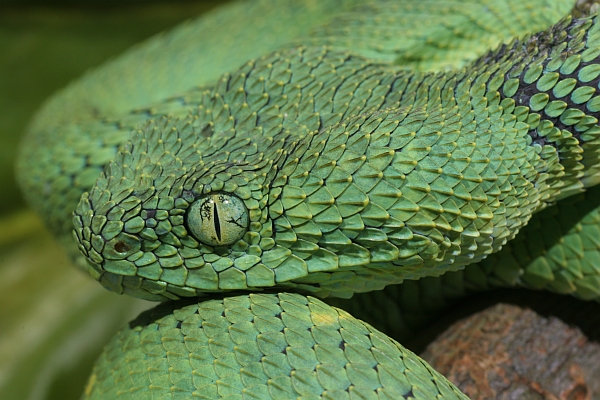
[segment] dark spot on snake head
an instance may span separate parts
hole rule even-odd
[[[121,241],[119,241],[114,244],[114,250],[119,253],[124,253],[128,252],[130,248],[129,247],[127,244]]]
[[[206,137],[211,137],[214,133],[214,129],[212,125],[213,124],[207,124],[203,129],[201,132],[201,136]]]
[[[156,210],[152,209],[148,209],[150,210],[146,210],[146,217],[147,219],[154,218],[156,215]]]

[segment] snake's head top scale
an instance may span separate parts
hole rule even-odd
[[[283,153],[277,136],[262,141],[271,145],[259,152],[255,143],[241,135],[209,139],[200,136],[197,118],[191,117],[185,121],[154,120],[136,132],[107,168],[89,194],[84,194],[74,215],[75,235],[93,276],[110,290],[149,299],[162,299],[196,295],[207,292],[274,286],[275,274],[261,263],[261,254],[274,245],[271,225],[266,212],[268,195],[266,182],[272,178],[277,161]]]

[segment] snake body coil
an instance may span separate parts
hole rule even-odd
[[[518,2],[506,1],[506,9],[485,5],[475,14],[450,2],[439,1],[440,11],[455,19],[456,45],[430,53],[402,46],[394,31],[416,6],[413,2],[323,2],[297,1],[279,5],[259,1],[240,3],[151,42],[95,72],[50,101],[33,125],[18,168],[25,192],[66,244],[71,243],[71,228],[81,254],[72,257],[108,290],[152,300],[218,296],[222,293],[257,292],[181,306],[170,304],[139,318],[113,340],[98,361],[86,392],[90,398],[189,398],[190,393],[206,398],[436,398],[463,398],[456,388],[407,350],[368,325],[316,299],[284,291],[345,298],[408,280],[481,271],[503,255],[483,260],[512,240],[537,212],[597,184],[599,171],[598,84],[600,80],[600,25],[595,17],[579,20],[566,17],[548,29],[504,45],[461,67],[468,60],[456,58],[470,41],[487,47],[486,35],[470,36],[459,29],[480,26],[496,12],[502,22]],[[478,275],[491,285],[501,276],[506,283],[548,288],[592,299],[600,297],[600,282],[596,268],[553,267],[521,260],[493,270],[516,271],[524,279],[515,283],[500,272]],[[213,24],[234,23],[240,12],[283,16],[263,31],[273,41],[247,49],[234,59],[221,58],[213,44],[200,43],[196,55],[188,54],[189,38],[204,38]],[[138,64],[141,76],[130,77],[139,93],[106,105],[100,100],[77,103],[82,91],[95,87],[101,100],[131,75],[116,78],[118,84],[102,89],[102,78]],[[572,3],[532,1],[522,3],[547,7],[544,19],[532,17],[526,25],[531,31],[551,24],[553,16],[566,14]],[[144,55],[170,74],[151,74]],[[169,43],[179,50],[163,61],[161,49]],[[437,65],[455,67],[443,72],[426,72],[444,55]],[[261,26],[247,31],[250,38],[261,33]],[[69,116],[68,103],[81,111]],[[288,30],[282,29],[290,19],[296,23]],[[408,70],[417,53],[421,59]],[[40,160],[32,167],[25,160]],[[586,238],[585,228],[576,237]],[[230,71],[217,78],[216,71]]]

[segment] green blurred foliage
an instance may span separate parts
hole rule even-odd
[[[112,294],[70,266],[64,253],[45,230],[40,221],[23,203],[14,178],[13,166],[19,140],[32,114],[49,95],[89,69],[141,40],[211,8],[223,1],[156,3],[140,5],[141,0],[113,6],[117,1],[59,1],[60,7],[56,7],[53,1],[0,1],[0,399],[78,399],[92,364],[102,346],[119,327],[152,304]]]
[[[143,6],[125,6],[87,9],[82,7],[49,8],[46,1],[44,6],[30,7],[18,7],[0,6],[0,144],[0,215],[9,213],[23,204],[14,179],[13,168],[17,143],[32,114],[48,96],[90,68],[121,52],[133,44],[213,7],[222,2],[214,1],[176,2],[168,4],[154,4]]]

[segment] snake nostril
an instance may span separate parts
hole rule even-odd
[[[127,244],[121,241],[119,241],[114,244],[114,250],[119,253],[126,253],[130,248]]]
[[[105,258],[109,260],[122,260],[139,251],[141,247],[141,241],[138,237],[122,232],[107,242],[103,250],[102,255]]]

